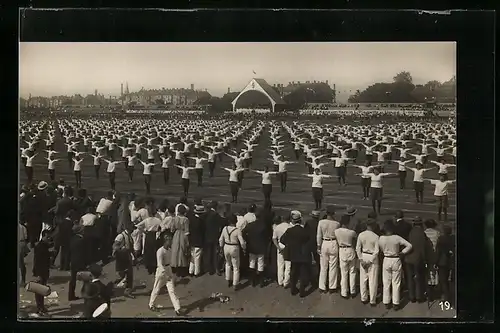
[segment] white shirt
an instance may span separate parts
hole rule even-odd
[[[154,149],[147,149],[147,153],[148,159],[154,159],[154,151],[157,149],[152,148]]]
[[[106,198],[103,198],[99,201],[98,205],[96,209],[96,213],[99,213],[104,215],[107,214],[112,205],[113,201]]]
[[[96,165],[100,165],[100,157],[98,156],[93,156],[93,164]]]
[[[181,168],[182,170],[182,174],[181,178],[184,179],[189,179],[190,174],[190,170],[195,169],[191,167],[183,167]]]
[[[255,213],[247,212],[249,213],[246,213],[243,217],[247,224],[251,223],[256,221],[256,217]]]
[[[394,234],[389,236],[383,235],[379,237],[379,247],[381,252],[386,256],[397,256],[401,253],[406,254],[412,249],[412,245],[402,237]],[[400,246],[404,246],[404,250],[400,251]]]
[[[182,152],[180,151],[175,151],[175,159],[180,160],[182,157]]]
[[[356,166],[361,169],[361,177],[364,178],[370,178],[371,176],[369,174],[373,166]]]
[[[422,182],[424,181],[423,174],[426,170],[427,171],[431,169],[421,169],[419,170],[415,168],[408,168],[414,172],[414,177],[413,181],[416,182]]]
[[[53,159],[55,160],[48,160],[48,169],[50,170],[54,170],[55,168],[55,163],[59,160]]]
[[[136,156],[127,156],[128,164],[129,167],[133,167],[135,164],[135,162],[137,158]]]
[[[455,166],[452,164],[441,163],[434,161],[429,161],[432,163],[438,166],[439,168],[438,173],[441,174],[447,174],[448,172],[448,167]]]
[[[247,222],[243,216],[238,215],[237,218],[237,220],[236,227],[242,231],[243,231],[246,226],[247,226]]]
[[[344,227],[340,227],[334,231],[337,242],[339,246],[339,251],[344,251],[342,259],[347,260],[354,260],[356,257],[354,248],[356,239],[356,233],[352,230],[348,229]],[[346,247],[340,247],[342,246],[348,246]]]
[[[26,157],[26,165],[27,167],[31,167],[33,166],[33,162],[34,158],[36,155],[34,155],[30,157]]]
[[[284,249],[285,247],[280,241],[280,239],[287,230],[287,229],[291,227],[291,224],[287,222],[281,222],[281,223],[275,226],[273,230],[273,234],[272,238],[276,240],[277,241],[280,248],[280,249]]]
[[[307,176],[312,178],[312,188],[323,188],[323,187],[322,183],[324,178],[329,178],[332,176],[320,174],[319,175],[315,174],[312,174]]]
[[[198,169],[203,169],[203,162],[207,159],[203,158],[195,158],[195,168]]]
[[[277,174],[277,172],[269,172],[255,171],[260,174],[261,174],[262,178],[262,184],[268,185],[272,184],[271,181],[271,176]]]
[[[171,158],[170,157],[164,158],[166,157],[161,157],[162,159],[162,168],[169,168],[169,163]]]
[[[81,224],[84,226],[93,226],[97,218],[97,216],[93,214],[89,213],[88,213],[84,215],[83,215],[80,220],[81,220]]]
[[[116,166],[116,165],[121,162],[120,161],[117,161],[113,162],[109,162],[107,168],[107,172],[115,172]]]
[[[377,175],[373,174],[375,173],[370,173],[371,182],[370,187],[373,188],[382,188],[382,180],[384,176],[390,175],[390,173],[380,173]]]
[[[221,234],[219,238],[219,244],[222,248],[226,243],[229,245],[237,245],[239,244],[243,249],[246,247],[246,243],[243,237],[242,238],[242,233],[240,229],[234,226],[227,226],[222,229],[222,230]]]
[[[226,169],[229,173],[229,181],[232,182],[238,182],[238,173],[244,170],[242,169],[235,169],[237,170],[227,169],[226,167],[225,171]]]
[[[406,171],[406,167],[405,165],[410,161],[394,161],[399,164],[398,169],[398,171]]]
[[[335,157],[334,159],[333,157],[334,165],[336,168],[345,166],[345,162],[349,159],[341,157],[340,157]]]
[[[157,250],[156,254],[157,266],[156,273],[155,273],[157,276],[168,275],[167,267],[170,265],[171,253],[162,246]]]
[[[443,181],[439,180],[430,180],[431,184],[435,185],[435,189],[434,194],[436,196],[443,196],[448,195],[448,185],[453,183],[456,181],[454,180]]]
[[[143,173],[145,175],[151,175],[151,168],[156,164],[152,163],[148,163],[142,162],[144,168]]]
[[[77,160],[75,159],[73,160],[74,164],[74,171],[81,171],[81,165],[83,161],[83,159]]]
[[[368,261],[373,263],[378,260],[379,246],[379,236],[374,232],[369,230],[365,230],[358,235],[356,246],[356,252],[359,258],[363,258],[363,260]]]

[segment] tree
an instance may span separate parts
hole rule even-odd
[[[403,71],[399,73],[393,78],[395,84],[396,83],[410,83],[410,85],[413,81],[412,77],[410,73],[406,71]]]
[[[433,91],[437,89],[441,86],[441,84],[440,82],[435,80],[431,80],[425,84],[425,88],[431,91]]]

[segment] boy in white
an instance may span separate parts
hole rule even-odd
[[[168,293],[176,314],[178,316],[182,315],[181,310],[180,302],[175,292],[175,277],[170,266],[171,248],[172,241],[171,236],[166,236],[164,240],[163,246],[158,249],[156,254],[157,262],[157,266],[153,288],[150,296],[149,305],[150,310],[157,311],[158,309],[155,305],[156,298],[158,297],[161,288],[166,285]]]

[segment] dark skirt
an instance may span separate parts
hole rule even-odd
[[[313,197],[315,201],[319,201],[323,199],[323,188],[319,188],[313,187],[312,189]]]
[[[381,200],[382,198],[382,188],[377,188],[371,187],[371,199],[374,200]]]
[[[157,264],[156,253],[159,247],[158,245],[158,241],[156,238],[156,232],[152,231],[146,231],[145,234],[144,248],[143,261],[144,265],[147,270],[149,274],[153,274],[155,272]]]
[[[230,186],[231,194],[232,196],[236,196],[238,192],[239,187],[237,182],[230,182]]]

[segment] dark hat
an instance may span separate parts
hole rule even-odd
[[[404,216],[404,215],[403,211],[400,210],[396,212],[395,217],[398,218],[403,218]]]
[[[421,217],[417,216],[417,218],[416,216],[412,222],[414,225],[419,225],[423,224],[423,221]]]
[[[331,205],[326,207],[326,211],[327,215],[334,215],[336,210],[335,207],[336,206]]]
[[[319,218],[321,213],[319,210],[314,210],[311,212],[311,216],[317,218]]]
[[[357,209],[356,209],[352,206],[348,206],[346,210],[346,215],[351,216],[355,215],[357,211]]]
[[[368,226],[372,226],[372,227],[376,225],[376,220],[372,218],[368,218],[365,222],[366,225]]]
[[[101,266],[97,264],[91,264],[88,270],[93,276],[98,277],[102,274],[102,270],[103,270]]]

